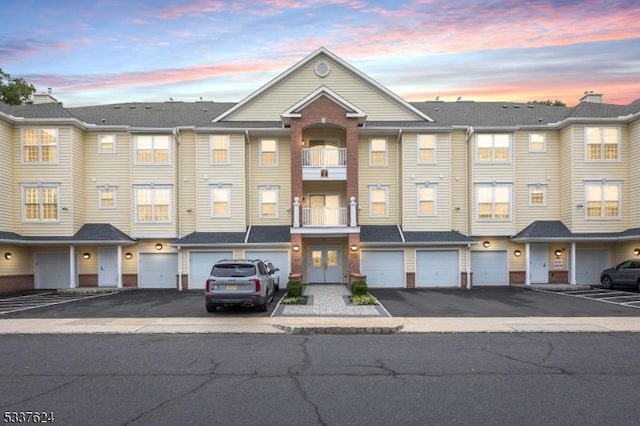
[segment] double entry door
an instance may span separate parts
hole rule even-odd
[[[308,283],[342,283],[342,250],[340,246],[312,246],[308,248],[307,267]]]

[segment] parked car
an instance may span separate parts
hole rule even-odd
[[[276,292],[279,291],[280,281],[280,277],[276,274],[279,270],[279,268],[275,267],[271,261],[269,260],[264,260],[264,262],[267,267],[268,272],[271,277],[272,277],[274,285],[274,289]]]
[[[614,267],[604,270],[601,274],[600,282],[601,282],[603,288],[610,289],[616,286],[624,286],[633,287],[640,290],[640,260],[626,260]]]
[[[273,300],[275,292],[273,281],[264,262],[257,260],[243,260],[221,260],[214,265],[205,286],[205,304],[208,312],[215,312],[217,307],[228,306],[254,306],[263,312],[267,311],[269,303]]]

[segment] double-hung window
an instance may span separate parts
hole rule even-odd
[[[270,186],[260,187],[259,192],[260,198],[259,202],[260,206],[260,218],[278,218],[278,206],[279,188],[274,187]]]
[[[168,135],[135,135],[135,164],[140,165],[165,165],[170,164],[170,143],[171,137]]]
[[[168,185],[143,185],[135,187],[135,200],[136,222],[141,223],[169,223],[171,219],[170,215],[172,203],[172,188]]]
[[[418,164],[429,164],[436,163],[436,135],[418,135],[417,138],[418,160]]]
[[[229,159],[230,139],[229,135],[211,135],[210,140],[211,164],[216,165],[226,165],[230,163]]]
[[[57,184],[41,184],[37,185],[23,185],[23,221],[57,221],[59,218],[59,188]]]
[[[102,134],[98,136],[98,152],[102,154],[112,154],[116,152],[116,136],[113,134]]]
[[[507,134],[477,134],[476,143],[477,143],[476,154],[477,162],[510,162],[511,140],[511,135]]]
[[[98,208],[103,209],[111,209],[116,208],[116,188],[112,186],[106,186],[98,188]]]
[[[230,185],[220,184],[210,186],[211,206],[211,217],[230,217],[230,201],[231,189]]]
[[[58,160],[58,130],[53,128],[45,129],[28,128],[22,130],[23,160],[24,163],[56,163]]]
[[[539,207],[546,206],[546,198],[547,198],[546,194],[547,186],[540,184],[534,184],[528,186],[529,200],[529,205]]]
[[[546,152],[546,135],[543,133],[529,133],[529,152],[534,153],[541,153]]]
[[[264,166],[271,167],[278,166],[278,144],[276,139],[262,139],[260,142],[260,166]]]
[[[616,127],[587,127],[585,130],[585,157],[586,161],[614,161],[619,160],[620,133],[620,129]]]
[[[511,215],[511,184],[476,184],[477,208],[477,216],[479,220],[503,220],[510,219]]]
[[[386,139],[380,138],[375,138],[370,140],[370,166],[386,166],[388,163],[388,144]]]
[[[369,187],[369,199],[370,217],[388,217],[388,197],[389,187],[385,185],[374,185]]]
[[[436,216],[436,203],[437,185],[428,183],[424,184],[419,184],[417,187],[418,211],[418,216]]]
[[[616,219],[620,218],[621,193],[621,182],[615,182],[595,181],[593,182],[585,182],[586,218],[591,219]]]

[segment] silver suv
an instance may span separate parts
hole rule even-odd
[[[205,286],[205,300],[207,312],[215,312],[218,306],[253,306],[266,313],[269,304],[274,298],[274,288],[273,279],[270,275],[267,267],[261,260],[221,260],[214,265]]]

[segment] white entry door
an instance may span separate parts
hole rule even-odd
[[[548,244],[544,243],[530,243],[530,257],[529,261],[530,271],[530,282],[533,284],[548,283],[548,262],[549,258],[548,253]]]
[[[327,247],[317,247],[308,247],[308,262],[307,267],[308,283],[342,283],[342,252],[341,247],[337,246]]]
[[[116,286],[118,282],[118,268],[117,247],[98,247],[98,286]]]

